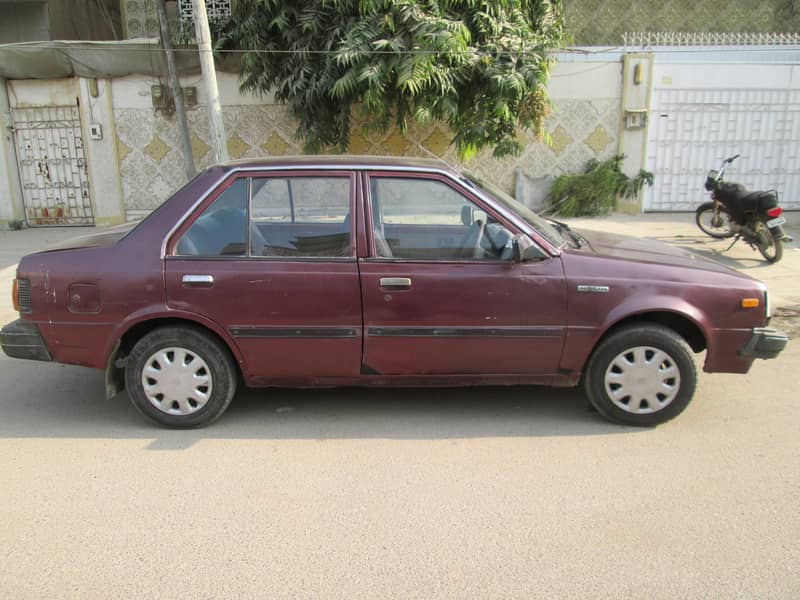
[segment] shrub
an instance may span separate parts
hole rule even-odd
[[[603,215],[609,213],[614,207],[617,197],[625,198],[636,197],[644,184],[653,186],[654,174],[642,169],[632,179],[620,171],[620,165],[625,156],[621,154],[601,162],[593,159],[588,162],[584,172],[580,174],[562,175],[555,180],[548,197],[548,207],[545,212],[565,216]]]

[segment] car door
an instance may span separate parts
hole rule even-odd
[[[269,382],[319,376],[358,376],[361,360],[361,304],[354,238],[355,176],[351,172],[315,171],[240,173],[226,181],[173,236],[166,260],[165,274],[168,306],[175,309],[205,315],[227,331],[241,350],[251,382]]]
[[[513,262],[512,238],[515,229],[472,193],[444,175],[372,171],[364,176],[364,206],[369,237],[369,256],[359,259],[364,317],[364,366],[375,373],[397,375],[553,374],[557,371],[565,333],[566,320],[564,278],[559,257],[528,263]]]

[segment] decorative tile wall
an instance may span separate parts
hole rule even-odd
[[[391,155],[428,158],[439,157],[454,166],[463,166],[512,193],[515,186],[515,169],[519,166],[531,177],[581,171],[590,158],[608,158],[617,151],[620,113],[619,98],[589,100],[557,100],[546,125],[551,141],[548,146],[525,133],[519,133],[525,147],[520,156],[494,159],[489,148],[467,164],[462,164],[450,144],[451,134],[441,125],[422,127],[412,123],[405,135],[394,129],[381,133],[356,130],[351,139],[350,152],[354,154]],[[149,109],[126,108],[114,111],[124,202],[129,215],[139,215],[156,207],[184,182],[180,144],[175,119]],[[294,136],[296,124],[281,105],[239,105],[222,107],[230,159],[301,154],[303,145]],[[189,111],[187,115],[196,167],[200,169],[213,163],[206,110],[201,107]]]
[[[128,39],[155,37],[159,37],[159,23],[155,0],[123,0],[122,5],[122,17],[125,34]]]
[[[637,2],[629,0],[565,0],[564,7],[567,32],[571,34],[577,46],[598,45],[618,46],[622,44],[622,34],[626,32],[642,31],[715,32],[790,32],[800,30],[800,4],[795,0],[671,0],[667,2]]]

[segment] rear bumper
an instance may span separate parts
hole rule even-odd
[[[4,326],[0,332],[0,348],[10,357],[32,360],[51,361],[52,358],[42,337],[37,324],[19,319]]]
[[[771,328],[754,328],[751,336],[745,345],[739,352],[740,356],[748,358],[770,359],[777,357],[786,346],[788,341],[788,336],[784,333]]]

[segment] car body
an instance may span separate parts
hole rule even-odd
[[[237,161],[207,168],[141,222],[78,238],[20,260],[14,292],[21,319],[4,327],[0,342],[8,355],[106,369],[109,395],[127,386],[134,406],[164,426],[203,426],[219,416],[232,399],[239,378],[250,387],[285,386],[541,384],[572,387],[583,380],[592,403],[609,419],[637,425],[659,424],[681,412],[694,392],[695,374],[690,352],[706,351],[704,371],[746,373],[755,358],[772,358],[784,348],[787,336],[770,329],[767,290],[763,284],[715,262],[653,240],[574,231],[561,224],[545,221],[507,196],[435,161],[366,157],[326,156]]]

